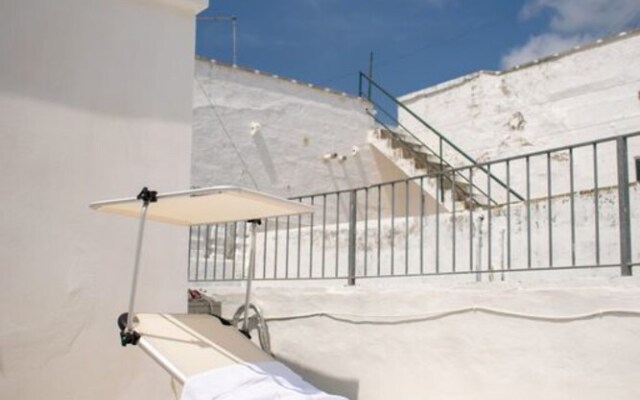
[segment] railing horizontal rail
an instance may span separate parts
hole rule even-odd
[[[526,197],[520,201],[486,175],[480,180],[472,174],[476,166],[453,167],[459,174],[473,178],[473,194],[477,185],[486,185],[486,192],[492,196],[503,192],[505,203],[482,208],[464,207],[451,198],[445,202],[440,201],[442,171],[354,188],[295,196],[291,199],[313,206],[315,214],[307,216],[269,219],[259,228],[257,280],[302,280],[347,279],[350,284],[365,278],[449,276],[453,275],[482,277],[529,271],[559,271],[620,268],[622,274],[628,274],[640,264],[640,242],[637,237],[640,215],[640,184],[628,171],[640,149],[640,131],[478,163],[494,174],[503,174],[509,184],[526,188]],[[221,281],[240,280],[246,278],[247,232],[246,222],[190,228],[189,277],[190,281]]]

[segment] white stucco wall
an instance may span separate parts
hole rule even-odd
[[[639,314],[602,313],[603,311],[638,310],[640,286],[637,278],[592,279],[580,280],[575,278],[564,282],[528,284],[501,282],[476,284],[430,285],[426,282],[416,285],[320,288],[316,287],[257,287],[253,297],[267,316],[273,353],[323,390],[345,395],[352,400],[425,399],[595,399],[612,398],[630,400],[640,397],[636,364],[640,351],[636,338],[640,332]],[[243,300],[242,288],[208,287],[209,294],[222,301],[224,314],[230,317]],[[505,311],[509,315],[487,313],[485,309]]]
[[[116,319],[127,307],[137,227],[136,220],[98,214],[88,209],[90,201],[135,195],[144,184],[161,191],[188,188],[191,144],[191,111],[194,34],[194,14],[206,6],[205,0],[134,1],[63,0],[54,2],[11,0],[0,3],[0,184],[2,188],[0,222],[0,399],[115,399],[172,398],[168,375],[136,348],[120,348]],[[186,232],[149,223],[137,301],[140,310],[184,311],[186,307],[184,261],[187,249]]]
[[[429,398],[434,399],[568,399],[636,399],[639,395],[635,364],[640,352],[635,339],[640,331],[638,314],[618,311],[637,310],[640,284],[637,278],[621,278],[619,268],[517,273],[484,275],[478,284],[475,275],[432,277],[358,279],[355,287],[344,287],[347,280],[255,281],[254,299],[268,318],[274,354],[322,389],[360,400]],[[637,78],[637,36],[515,71],[497,75],[484,73],[459,79],[461,84],[447,84],[403,99],[475,158],[486,160],[632,131],[638,127]],[[309,232],[310,217],[303,217],[299,240],[296,228],[288,236],[280,229],[277,243],[273,232],[258,236],[257,277],[298,276],[297,261],[301,258],[300,277],[321,277],[323,256],[327,275],[347,276],[348,193],[339,198],[330,195],[327,231],[322,255],[321,213],[314,216],[313,240]],[[218,111],[228,113],[229,125],[242,134],[233,134],[259,166],[261,161],[249,134],[250,124],[267,115],[293,132],[297,129],[282,110],[278,121],[271,102],[301,103],[300,98],[288,98],[266,84],[281,85],[287,83],[254,76],[256,90],[234,82],[250,73],[216,65],[206,67],[214,79],[228,81]],[[395,271],[403,274],[408,246],[409,274],[419,274],[421,248],[425,255],[425,272],[435,272],[435,215],[418,218],[413,197],[406,227],[402,203],[397,206],[393,230],[389,217],[389,192],[382,192],[381,274],[389,274],[393,239]],[[552,163],[554,266],[572,264],[567,154],[555,154]],[[546,167],[545,160],[532,160],[532,267],[548,265],[547,234]],[[456,261],[457,270],[469,270],[469,215],[466,211],[440,215],[440,271],[452,271],[454,219],[457,240]],[[619,261],[617,189],[611,186],[600,191],[601,264]],[[576,264],[595,264],[593,192],[576,193]],[[511,205],[512,243],[512,267],[526,268],[526,208],[522,202]],[[356,266],[362,274],[367,249],[368,274],[376,275],[377,223],[374,212],[369,214],[369,236],[364,241],[362,218],[358,222]],[[223,314],[229,318],[244,300],[243,285],[237,282],[205,283],[191,283],[223,302]],[[499,234],[506,226],[506,205],[492,209],[492,267],[499,268],[506,251]],[[592,152],[575,152],[576,190],[590,189],[593,178]],[[600,186],[616,184],[615,147],[608,145],[600,151]],[[382,153],[373,153],[382,180],[402,178],[405,169],[392,167]],[[218,278],[223,270],[241,275],[243,257],[239,251],[235,264],[222,258],[220,245],[216,260]],[[637,237],[639,187],[631,186],[632,238]],[[488,269],[487,219],[483,231],[482,269]],[[511,165],[512,182],[523,188],[522,165]],[[518,110],[527,121],[522,130],[508,128]],[[314,183],[291,178],[309,193]],[[235,157],[233,149],[215,153],[217,157]],[[263,187],[286,196],[288,191],[267,184]],[[207,279],[211,279],[214,259],[207,260]],[[632,243],[635,262],[640,256],[637,239]],[[267,242],[267,265],[263,265],[262,245]],[[473,238],[474,252],[479,245],[478,229]],[[341,211],[340,223],[335,227],[336,207]],[[202,147],[213,153],[213,142]],[[325,147],[313,148],[314,152],[323,154]],[[201,274],[205,271],[204,260],[200,260]],[[425,243],[419,242],[422,226]],[[507,313],[488,313],[489,308]],[[373,203],[378,193],[371,189]],[[313,266],[308,262],[313,251]]]
[[[581,49],[506,71],[482,71],[402,96],[400,100],[469,155],[479,161],[493,160],[530,152],[640,131],[640,31],[636,30],[623,36],[609,38]],[[599,157],[604,167],[600,171],[600,184],[605,186],[616,184],[615,145],[599,148]],[[588,175],[592,168],[592,150],[588,148],[575,154],[577,169],[576,189],[587,189],[594,185]],[[438,150],[438,141],[410,115],[400,109],[398,120],[434,148]],[[564,187],[568,183],[568,154],[564,154],[562,159],[553,159],[554,181]],[[524,166],[512,165],[512,185],[522,193],[524,186]],[[629,143],[629,168],[632,168],[633,157],[640,155],[640,139]],[[444,150],[449,161],[456,165],[467,163],[446,144]],[[504,180],[504,172],[499,167],[493,172]],[[544,195],[544,190],[533,187],[534,195]],[[546,181],[532,176],[533,184]],[[554,193],[569,192],[563,187]],[[536,170],[544,171],[544,164]]]
[[[252,70],[237,68],[198,58],[196,62],[196,75],[194,85],[194,124],[192,184],[200,187],[219,184],[233,184],[258,189],[286,197],[360,186],[380,181],[380,175],[374,165],[373,157],[366,142],[366,135],[374,127],[372,118],[365,113],[368,103],[358,98]],[[323,160],[323,156],[332,153],[346,158],[342,161],[338,159]],[[357,154],[353,154],[354,146],[358,148]]]
[[[493,159],[549,147],[556,147],[640,130],[640,99],[638,95],[640,76],[640,30],[617,39],[608,39],[604,43],[519,68],[500,72],[479,72],[402,96],[400,100],[467,152],[479,160]],[[510,123],[518,111],[524,119],[521,129],[513,128]],[[418,126],[401,110],[400,119],[412,126]]]

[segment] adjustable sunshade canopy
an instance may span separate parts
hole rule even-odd
[[[237,187],[226,186],[208,188],[162,194],[156,195],[157,201],[148,208],[146,218],[152,220],[177,225],[186,226],[241,221],[300,214],[312,212],[312,208],[300,203]],[[90,205],[94,210],[133,217],[141,217],[141,201],[134,197],[122,199],[97,202]]]
[[[226,398],[230,387],[239,393],[238,398],[252,385],[267,399],[287,397],[334,400],[347,400],[341,397],[326,395],[310,385],[256,346],[234,327],[224,326],[218,318],[208,315],[160,314],[139,314],[134,317],[134,305],[145,219],[183,226],[211,224],[239,221],[249,221],[251,226],[251,247],[247,277],[247,290],[244,308],[244,328],[246,332],[250,301],[251,283],[255,268],[256,227],[260,220],[265,218],[312,213],[312,207],[300,203],[241,188],[225,186],[162,194],[144,188],[137,197],[92,203],[90,207],[98,211],[139,218],[140,221],[128,313],[122,314],[118,320],[122,345],[137,344],[182,384],[186,384],[182,399],[204,398],[200,395],[202,390],[212,393],[224,392]]]
[[[250,190],[227,186],[200,189],[162,194],[143,188],[137,197],[91,203],[90,207],[99,211],[139,218],[140,219],[130,298],[126,326],[122,328],[121,335],[122,344],[136,344],[140,336],[133,328],[133,314],[145,221],[149,219],[176,225],[187,226],[242,221],[251,221],[251,243],[250,262],[247,283],[246,310],[249,306],[251,285],[255,267],[255,234],[256,226],[261,219],[273,217],[295,215],[313,212],[310,206]],[[248,314],[245,313],[245,329],[248,322]]]

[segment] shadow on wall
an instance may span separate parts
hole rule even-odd
[[[357,381],[338,378],[333,376],[329,376],[321,372],[309,368],[288,359],[276,355],[277,360],[285,364],[295,372],[304,378],[304,379],[318,388],[328,393],[343,396],[351,400],[358,400],[359,382]]]
[[[278,182],[277,176],[271,154],[268,148],[265,140],[262,134],[261,130],[261,125],[256,122],[252,122],[250,126],[250,133],[258,152],[261,161],[265,171],[269,178],[271,183],[274,184]]]

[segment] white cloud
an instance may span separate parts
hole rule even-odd
[[[640,2],[634,0],[530,0],[522,10],[521,16],[526,19],[536,16],[546,9],[552,13],[550,27],[552,31],[566,33],[611,33],[640,20]]]
[[[523,46],[512,50],[502,57],[502,64],[504,68],[509,68],[518,65],[553,54],[557,52],[561,52],[583,43],[594,40],[590,35],[577,35],[565,36],[552,33],[548,33],[533,37]]]
[[[591,41],[598,37],[605,36],[640,24],[640,2],[635,0],[529,0],[521,10],[520,17],[525,20],[538,17],[546,12],[550,13],[547,31],[539,35],[530,38],[528,42],[522,46],[511,50],[502,58],[502,66],[506,68],[555,53],[567,50],[576,45]]]

